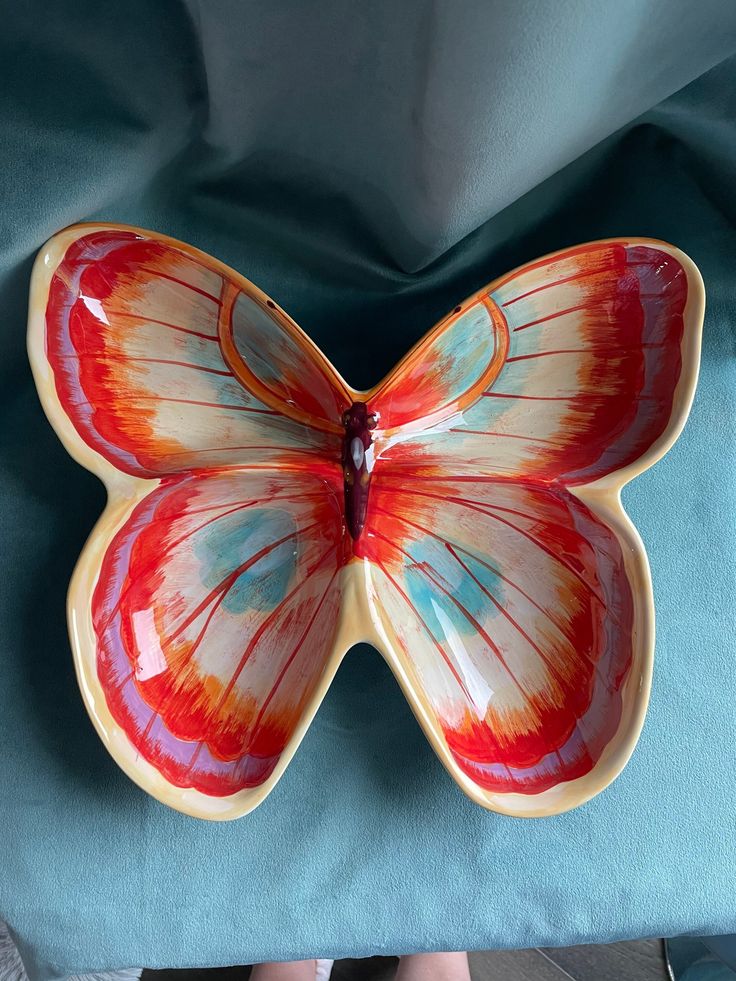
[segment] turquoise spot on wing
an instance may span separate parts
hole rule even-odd
[[[287,593],[295,572],[297,560],[296,523],[292,514],[286,510],[273,508],[258,508],[232,514],[215,521],[195,537],[194,553],[200,564],[199,573],[203,585],[212,590],[226,581],[239,569],[243,570],[230,585],[222,602],[222,607],[229,612],[238,615],[248,610],[268,612],[278,606]]]
[[[505,600],[504,584],[500,576],[463,552],[458,554],[466,569],[445,546],[428,537],[412,543],[410,550],[416,561],[405,565],[406,591],[412,603],[435,637],[441,641],[450,631],[467,636],[477,632],[476,623],[484,627],[501,612],[490,596],[503,606]]]

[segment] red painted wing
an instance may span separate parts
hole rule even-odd
[[[307,338],[268,298],[236,273],[202,253],[158,235],[119,228],[80,228],[65,250],[49,284],[46,318],[46,351],[61,406],[86,444],[124,473],[147,477],[231,464],[302,463],[317,456],[324,458],[339,456],[340,415],[347,402],[343,384]]]
[[[590,482],[636,462],[653,447],[666,442],[681,371],[684,345],[690,345],[702,313],[697,301],[701,295],[700,276],[686,256],[665,244],[617,241],[580,246],[524,266],[471,297],[446,325],[443,333],[423,360],[423,371],[434,383],[434,402],[451,407],[438,423],[429,404],[419,401],[413,422],[397,433],[386,432],[377,450],[382,466],[417,473],[497,475],[579,484]],[[383,391],[404,406],[410,398],[415,379],[400,368],[376,393],[374,407],[383,419],[391,417],[391,407],[382,405]]]
[[[588,773],[616,730],[621,712],[621,688],[632,660],[633,601],[619,539],[590,509],[563,488],[491,479],[419,479],[409,487],[402,476],[384,474],[374,479],[371,518],[363,548],[375,571],[371,574],[374,607],[393,640],[401,664],[440,729],[457,766],[481,788],[494,793],[536,793]]]
[[[93,598],[92,619],[97,647],[97,671],[110,712],[139,752],[174,785],[221,797],[266,782],[296,734],[317,685],[336,670],[328,666],[340,601],[337,574],[345,560],[340,488],[332,478],[299,472],[245,471],[234,469],[165,481],[133,510],[107,548]]]

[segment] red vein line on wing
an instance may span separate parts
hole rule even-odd
[[[397,550],[412,562],[414,567],[419,571],[445,595],[449,598],[465,618],[474,628],[487,644],[514,684],[526,700],[530,699],[530,693],[524,689],[507,663],[501,651],[481,624],[470,612],[442,583],[436,573],[428,567],[427,563],[419,562],[408,551],[379,532],[373,530],[375,535]],[[468,695],[471,705],[475,705],[474,700]]]
[[[191,515],[250,502],[255,503],[290,500],[294,503],[299,504],[306,500],[325,498],[325,492],[322,488],[317,491],[306,491],[299,493],[290,491],[284,494],[276,493],[255,499],[249,498],[223,502],[199,508],[190,508],[183,511],[181,515],[185,518]],[[170,520],[165,517],[153,519],[152,524],[162,521]]]
[[[543,614],[564,638],[572,642],[562,623],[558,621],[555,617],[529,594],[517,583],[479,555],[455,543],[453,547],[486,568],[516,590],[536,608],[539,612]],[[402,515],[399,520],[426,535],[435,539],[446,547],[450,547],[448,540],[425,526],[411,520]],[[389,516],[396,517],[396,515],[374,504],[373,509]]]
[[[299,454],[309,457],[319,447],[315,444],[302,446],[285,443],[281,445],[262,444],[248,445],[226,445],[217,447],[193,448],[180,451],[158,454],[157,459],[159,464],[166,462],[171,463],[178,460],[183,460],[195,467],[195,461],[204,454],[234,451],[266,450],[289,454]],[[235,470],[244,469],[271,469],[274,464],[267,461],[260,465],[243,461],[237,462],[217,461],[210,465],[225,469]],[[172,472],[167,471],[147,472],[154,478],[172,476]],[[83,402],[73,402],[74,406],[88,405],[92,408],[96,407],[93,403]],[[113,449],[117,449],[114,444],[110,444]]]
[[[517,477],[510,477],[501,474],[483,475],[456,475],[446,478],[439,477],[435,474],[416,474],[412,473],[411,478],[412,483],[418,481],[438,483],[447,482],[463,482],[487,484],[497,484],[503,487],[513,486],[538,491],[538,487],[522,480]],[[396,470],[380,473],[380,480],[382,484],[389,480],[399,481],[402,491],[406,491],[406,478]],[[392,492],[397,493],[396,489],[391,488]]]
[[[582,303],[547,315],[512,328],[512,332],[517,332],[573,313],[591,309],[592,304],[588,303]]]
[[[79,354],[61,355],[55,360],[70,360],[76,362],[83,360],[101,362],[158,364],[182,367],[201,372],[226,377],[234,377],[231,371],[214,368],[188,362],[169,359],[140,357],[135,357],[122,354],[107,353],[96,355],[84,353]]]
[[[648,343],[644,342],[636,345],[620,346],[610,350],[597,350],[593,347],[576,349],[568,349],[548,350],[506,358],[506,363],[539,358],[559,354],[587,354],[597,358],[608,358],[623,353],[636,352],[647,349],[654,349],[664,347],[664,343]]]
[[[258,504],[289,500],[299,503],[309,495],[305,495],[295,498],[292,494],[267,496],[259,498],[228,503],[208,508],[184,512],[185,517],[194,514],[204,513],[209,510],[214,510],[218,507],[225,507],[226,510],[209,518],[204,522],[186,532],[173,542],[165,546],[164,552],[157,552],[154,561],[158,563],[160,559],[208,525],[232,514]],[[147,527],[155,526],[159,521],[167,522],[166,517],[152,519]],[[314,497],[321,496],[315,494]]]
[[[132,587],[137,584],[142,575],[146,575],[152,567],[160,564],[162,560],[186,540],[196,534],[209,525],[228,515],[247,508],[258,502],[252,501],[239,503],[223,513],[212,516],[174,541],[167,544],[162,550],[157,552],[142,568],[138,569],[136,579],[131,579],[126,577],[126,581],[121,590],[115,605],[103,623],[97,627],[98,633],[106,630],[117,614],[125,597]],[[154,519],[147,525],[148,529],[159,521],[165,521],[165,518]]]
[[[581,348],[577,349],[563,349],[542,351],[530,354],[519,355],[507,358],[507,363],[561,354],[585,354],[594,355],[597,353],[590,348]],[[616,350],[622,350],[620,348]]]
[[[226,282],[228,278],[226,274],[214,268],[210,257],[201,258],[189,251],[183,252],[178,248],[170,243],[162,242],[162,240],[157,238],[150,238],[146,241],[153,241],[164,246],[165,248],[174,250],[178,256],[187,262],[197,266],[210,275],[214,275]]]
[[[265,415],[280,416],[281,414],[275,410],[213,402],[209,402],[187,399],[181,399],[155,395],[150,396],[137,395],[124,397],[126,407],[142,401],[161,402],[179,404],[188,404],[196,406],[211,407],[225,410],[240,411]],[[68,403],[77,408],[84,407],[95,409],[99,406],[87,400],[76,399]]]
[[[307,569],[302,580],[295,587],[261,623],[255,631],[244,652],[232,676],[211,713],[209,717],[214,718],[222,707],[236,684],[237,680],[263,634],[277,616],[281,615],[286,606],[311,578],[314,573],[323,565],[331,553],[337,550],[339,545],[335,544],[328,549],[317,562]],[[207,740],[206,736],[200,740],[187,768],[187,773],[190,772],[203,746]]]
[[[314,611],[304,632],[286,661],[266,696],[255,720],[250,727],[251,735],[247,749],[244,750],[243,755],[249,753],[252,742],[258,730],[259,725],[269,704],[282,682],[287,672],[305,641],[312,628],[332,586],[338,571],[334,571],[322,596]]]
[[[282,414],[272,409],[230,404],[224,403],[203,401],[181,398],[166,397],[155,395],[151,396],[136,396],[125,399],[126,405],[137,402],[144,401],[164,402],[178,404],[185,404],[206,407],[265,415],[278,416]]]
[[[595,276],[604,276],[612,272],[616,272],[616,263],[614,263],[599,269],[595,269],[571,275],[552,282],[543,284],[524,293],[518,295],[507,301],[502,304],[504,308],[520,300],[545,290],[571,282]],[[643,266],[653,266],[652,262],[638,261],[640,262],[627,262],[620,270],[617,276],[617,280],[621,278],[621,274],[630,269]]]
[[[615,263],[600,269],[588,270],[584,272],[579,272],[550,283],[546,283],[520,294],[501,304],[503,309],[521,300],[545,290],[566,284],[595,276],[604,276],[609,273],[615,271]]]
[[[181,325],[147,316],[143,314],[117,310],[113,308],[103,308],[105,315],[109,320],[114,321],[121,319],[128,319],[138,321],[142,323],[165,327],[179,332],[197,337],[205,340],[219,343],[219,338],[217,334],[210,334],[195,330]]]
[[[261,450],[270,450],[291,453],[308,453],[314,450],[315,446],[304,446],[284,444],[280,445],[262,444],[249,444],[245,445],[227,445],[212,447],[186,449],[179,452],[163,453],[158,455],[158,461],[173,461],[179,459],[189,460],[200,457],[206,454],[230,451]],[[243,466],[242,460],[239,464],[234,462],[233,467]]]
[[[114,618],[126,593],[142,576],[146,575],[181,544],[211,524],[238,511],[246,509],[256,504],[271,503],[271,501],[282,501],[292,499],[296,504],[311,497],[321,497],[321,494],[304,494],[296,499],[290,494],[284,494],[239,501],[226,501],[220,504],[213,504],[183,512],[185,518],[193,514],[204,514],[210,511],[221,511],[217,514],[198,525],[168,544],[154,555],[148,561],[137,568],[135,580],[129,578],[121,590],[115,606],[100,629],[106,630]],[[165,516],[151,518],[145,529],[149,530],[159,524],[170,524],[171,520]]]
[[[136,266],[136,274],[140,272],[144,273],[148,273],[155,277],[163,279],[184,287],[194,292],[215,303],[218,307],[221,306],[221,300],[217,297],[207,291],[188,282],[172,275],[144,265]]]
[[[449,500],[453,500],[461,503],[475,505],[480,508],[489,508],[518,516],[523,518],[533,523],[538,523],[546,519],[541,516],[528,513],[520,510],[486,502],[467,499],[456,497],[450,497]]]
[[[517,434],[491,431],[483,431],[471,429],[454,428],[450,428],[448,432],[496,437],[513,438],[519,440],[527,441],[555,446],[559,446],[563,447],[567,444],[561,441]]]
[[[600,402],[608,398],[613,397],[611,393],[580,392],[571,395],[557,396],[548,396],[522,395],[489,391],[484,391],[480,396],[512,400],[557,401],[596,402]],[[656,401],[654,396],[640,395],[636,397],[636,401]]]
[[[608,397],[606,394],[582,393],[574,395],[562,396],[547,396],[523,395],[511,394],[489,391],[481,392],[482,397],[487,397],[518,400],[551,401],[569,401],[573,399],[577,400],[581,397],[595,401]]]

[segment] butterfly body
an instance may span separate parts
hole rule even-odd
[[[367,392],[355,391],[280,307],[240,274],[190,246],[156,233],[118,225],[80,225],[61,232],[40,252],[32,278],[28,350],[44,409],[70,452],[108,485],[109,504],[78,563],[69,591],[70,634],[82,691],[93,722],[118,763],[147,791],[185,812],[216,820],[243,815],[266,797],[297,748],[347,650],[365,640],[382,652],[438,756],[465,792],[488,809],[521,816],[560,813],[589,799],[617,776],[634,748],[646,711],[653,659],[653,606],[648,567],[640,538],[620,506],[620,489],[668,450],[684,424],[695,389],[703,308],[703,285],[693,261],[670,245],[645,239],[612,239],[573,247],[528,264],[480,289],[435,326],[379,385]]]
[[[346,525],[350,535],[355,542],[362,533],[367,513],[371,474],[373,467],[373,440],[371,434],[377,424],[376,414],[370,412],[366,402],[356,400],[343,415],[343,424],[345,428],[345,435],[343,439],[342,458]]]

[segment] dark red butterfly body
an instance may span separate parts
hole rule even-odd
[[[364,527],[367,512],[368,498],[373,460],[371,449],[373,442],[370,432],[377,426],[377,415],[368,411],[367,403],[355,401],[343,416],[345,435],[343,439],[342,456],[345,502],[345,514],[347,526],[351,536],[356,541]]]

